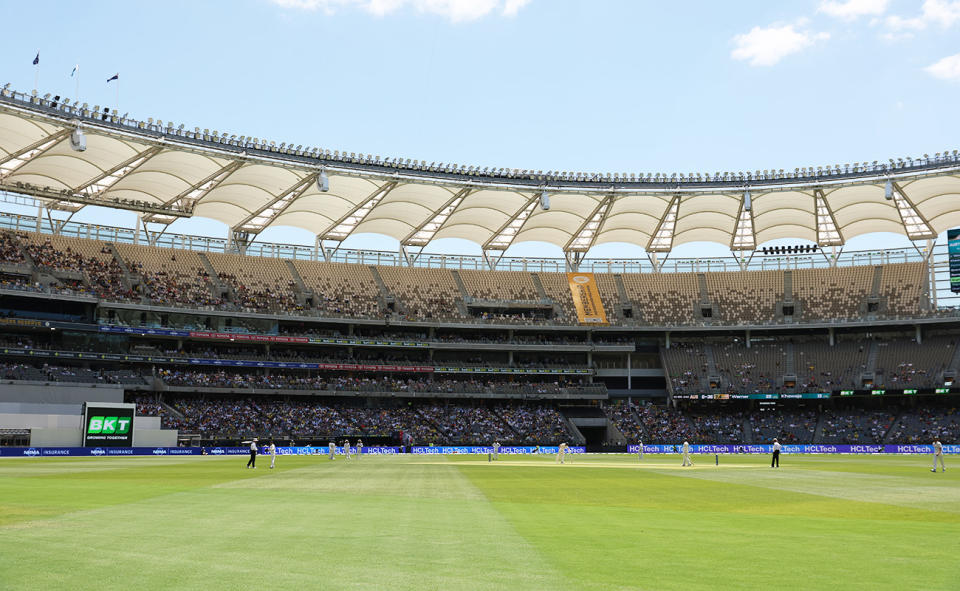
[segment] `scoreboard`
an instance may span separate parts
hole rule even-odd
[[[83,447],[133,447],[134,422],[136,405],[132,403],[110,403],[86,402],[83,408]]]

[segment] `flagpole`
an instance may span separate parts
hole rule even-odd
[[[119,78],[117,78],[116,83],[115,104],[115,108],[118,113],[119,111],[119,99],[120,85]]]
[[[39,71],[39,62],[37,59],[35,66],[35,74],[34,93],[35,95],[38,91]],[[39,56],[39,51],[37,55]]]
[[[80,98],[79,94],[80,78],[80,74],[79,65],[76,66],[75,95],[76,99],[78,102]]]

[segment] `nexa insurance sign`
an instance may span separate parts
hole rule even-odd
[[[135,409],[133,405],[129,407],[92,406],[88,405],[85,409],[84,418],[84,446],[133,447],[133,425]]]

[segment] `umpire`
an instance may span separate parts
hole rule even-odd
[[[248,468],[256,468],[255,463],[258,450],[258,438],[254,437],[252,440],[248,441],[241,442],[245,444],[249,443],[250,457],[246,466]]]
[[[773,440],[773,449],[771,463],[771,468],[779,468],[779,460],[781,445],[775,437]]]

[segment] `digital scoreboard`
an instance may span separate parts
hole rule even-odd
[[[83,421],[83,446],[88,447],[133,447],[134,422],[136,405],[131,403],[104,403],[88,402],[84,404]]]

